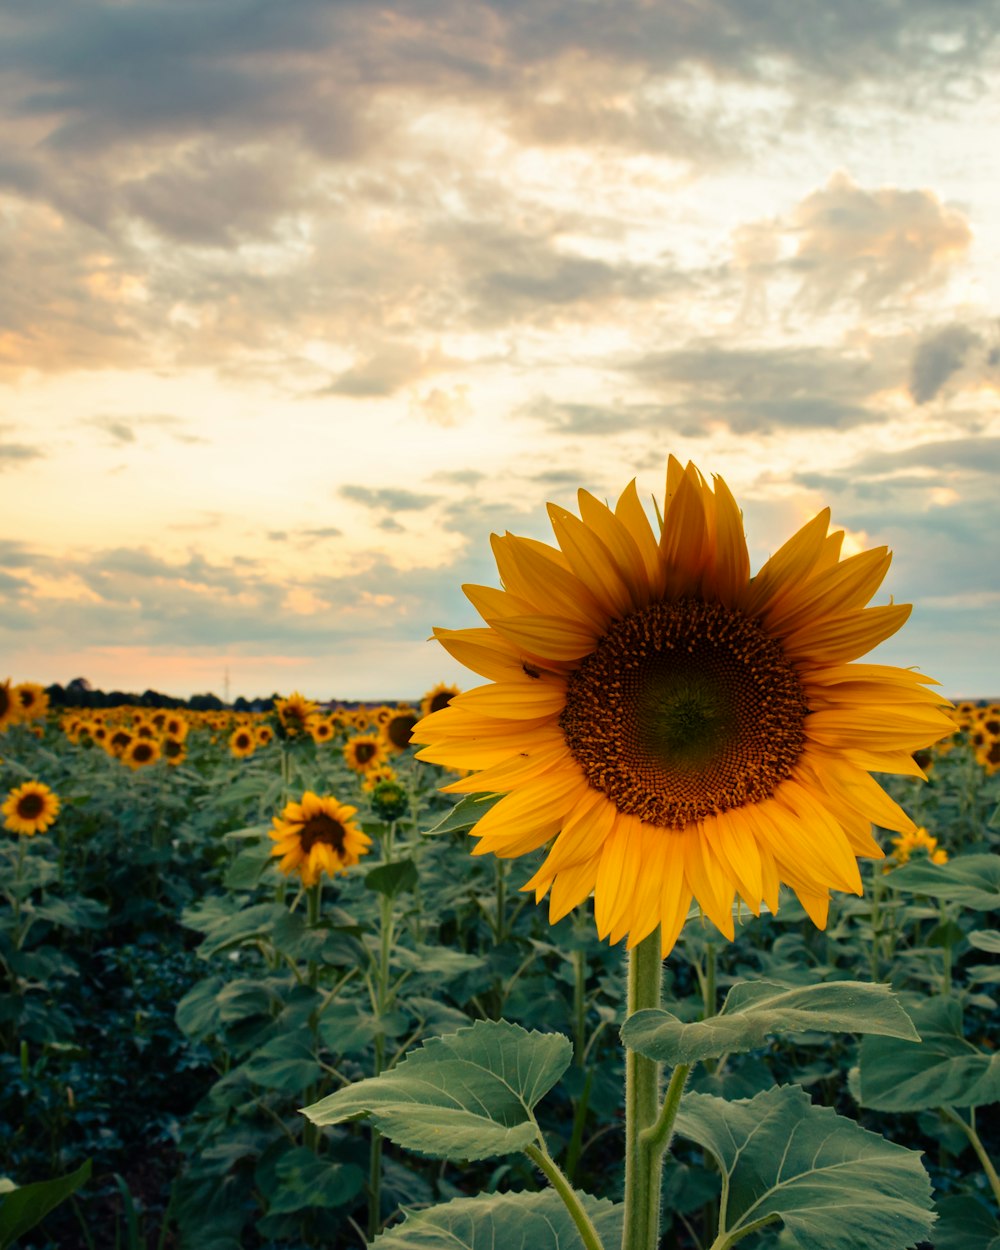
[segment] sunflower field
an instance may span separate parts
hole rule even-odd
[[[996,1250],[1000,1243],[1000,1063],[996,1049],[1000,879],[1000,705],[982,700],[950,705],[910,671],[848,663],[902,623],[896,606],[855,621],[888,565],[883,552],[841,561],[822,519],[749,580],[723,485],[680,476],[665,501],[662,531],[684,539],[650,548],[627,491],[615,526],[591,504],[553,518],[565,561],[526,540],[494,540],[506,592],[468,588],[488,628],[437,632],[450,651],[493,684],[463,691],[441,684],[411,705],[320,705],[294,692],[262,712],[52,706],[39,684],[0,685],[0,1250],[240,1250],[455,1247],[471,1250],[765,1250]]]

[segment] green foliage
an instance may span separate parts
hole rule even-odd
[[[0,1250],[6,1250],[44,1219],[47,1214],[71,1195],[90,1178],[92,1163],[88,1160],[71,1174],[55,1179],[31,1183],[0,1193]]]
[[[827,1108],[813,1106],[804,1090],[795,1086],[773,1087],[748,1100],[730,1101],[694,1092],[683,1097],[675,1131],[709,1150],[723,1175],[719,1234],[728,1238],[727,1245],[753,1228],[779,1218],[783,1222],[791,1245],[806,1250],[903,1250],[928,1235],[932,1224],[930,1184],[916,1153],[893,1144]]]

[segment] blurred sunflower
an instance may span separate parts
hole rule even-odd
[[[384,764],[367,770],[362,774],[361,789],[367,793],[372,793],[378,785],[384,782],[395,782],[397,777],[395,770]]]
[[[169,766],[177,766],[184,762],[187,750],[185,739],[168,734],[162,740],[161,745],[162,755]]]
[[[254,731],[250,727],[242,726],[234,730],[229,738],[229,747],[232,755],[238,758],[244,758],[253,754],[258,744]]]
[[[367,708],[360,707],[346,713],[345,720],[346,726],[358,733],[363,733],[370,728],[372,721],[371,717]]]
[[[14,701],[10,678],[0,682],[0,732],[6,730],[8,726],[17,720],[19,708]]]
[[[293,692],[288,698],[279,698],[275,700],[275,709],[279,719],[287,734],[292,737],[306,731],[308,719],[318,712],[318,705],[297,692]]]
[[[842,532],[829,533],[829,509],[808,522],[751,577],[741,513],[722,478],[709,485],[695,467],[669,459],[660,534],[654,533],[632,482],[612,509],[585,491],[579,493],[581,517],[549,504],[558,548],[509,534],[491,539],[504,589],[464,587],[486,628],[434,631],[449,653],[491,683],[452,697],[449,706],[424,718],[413,732],[421,760],[481,771],[444,788],[452,792],[505,794],[475,826],[476,852],[515,858],[556,839],[538,873],[525,885],[540,901],[551,889],[550,918],[554,923],[593,892],[598,934],[632,946],[660,926],[663,953],[672,949],[693,899],[730,940],[736,894],[754,911],[777,908],[779,882],[790,885],[815,923],[825,927],[830,888],[862,893],[856,856],[882,858],[871,823],[908,833],[916,826],[870,776],[871,771],[923,776],[911,757],[953,728],[927,678],[906,669],[851,662],[899,629],[911,611],[908,605],[866,606],[887,572],[891,556],[884,547],[841,559]]]
[[[46,831],[56,819],[60,809],[60,801],[56,794],[45,784],[35,781],[29,781],[10,791],[0,810],[4,816],[4,824],[7,829],[20,835],[31,836]]]
[[[135,738],[121,754],[122,761],[133,770],[138,770],[156,763],[161,757],[161,749],[157,739]]]
[[[892,857],[898,867],[911,859],[915,851],[923,851],[931,862],[938,865],[948,863],[948,853],[938,846],[938,839],[932,836],[925,827],[918,827],[891,840],[893,848]]]
[[[255,729],[255,734],[259,746],[266,746],[274,739],[274,731],[268,724],[258,724]]]
[[[380,737],[373,734],[355,735],[347,741],[343,748],[345,760],[349,768],[356,772],[362,773],[386,763],[386,756]]]
[[[319,744],[329,742],[334,737],[335,729],[329,717],[316,717],[311,719],[308,725],[308,730],[315,743]]]
[[[269,835],[275,843],[271,855],[280,857],[279,869],[287,875],[297,872],[306,887],[317,884],[323,871],[332,876],[358,863],[361,856],[367,853],[372,840],[351,821],[357,807],[341,804],[331,796],[319,796],[307,790],[299,803],[288,803],[279,816],[273,817],[273,827]]]
[[[976,751],[976,759],[990,777],[1000,769],[1000,739],[995,738],[987,741]]]
[[[387,748],[391,753],[402,752],[409,747],[413,729],[418,719],[415,709],[407,705],[400,705],[393,712],[391,716],[383,726],[381,731],[383,740]]]
[[[152,740],[156,739],[160,736],[151,721],[137,718],[133,723],[133,733],[135,737],[139,739]]]
[[[426,692],[420,702],[421,715],[425,717],[448,707],[452,699],[461,693],[457,686],[439,683]]]
[[[183,740],[187,735],[189,728],[189,723],[185,717],[175,712],[168,716],[164,722],[164,734],[173,738]]]
[[[121,757],[133,741],[133,734],[123,727],[119,726],[110,732],[105,742],[106,749],[114,756]]]
[[[18,720],[27,721],[45,716],[49,706],[49,698],[45,690],[40,684],[32,682],[24,682],[14,687],[12,694],[17,710]]]

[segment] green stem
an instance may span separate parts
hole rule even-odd
[[[657,1121],[659,1106],[659,1063],[628,1049],[626,1053],[626,1128],[625,1205],[622,1250],[655,1250],[659,1240],[660,1197],[662,1153],[657,1157],[641,1135]],[[659,928],[629,952],[628,995],[628,1017],[641,1010],[659,1007],[660,1002],[662,971]]]
[[[307,928],[311,930],[317,928],[320,922],[322,881],[306,888],[307,911]],[[308,962],[308,985],[314,989],[318,986],[318,962],[311,958]]]
[[[882,874],[880,866],[875,864],[871,893],[871,920],[870,973],[872,983],[878,983],[880,979],[879,947],[881,935],[881,911],[880,906],[882,895]]]
[[[506,880],[507,864],[505,860],[495,856],[496,908],[496,920],[494,928],[495,943],[500,944],[506,937],[505,917],[506,907]]]
[[[775,1221],[779,1216],[775,1213],[766,1216],[731,1233],[720,1233],[708,1250],[730,1250],[736,1243],[757,1230]]]
[[[1000,1206],[1000,1177],[975,1128],[967,1122],[951,1107],[943,1107],[939,1109],[944,1117],[954,1123],[963,1131],[980,1161],[998,1206]]]
[[[641,1136],[641,1142],[648,1149],[656,1159],[661,1159],[669,1146],[675,1121],[684,1087],[692,1066],[691,1064],[679,1064],[673,1071],[664,1100],[656,1120]]]
[[[380,1024],[388,1009],[390,997],[391,954],[394,928],[394,909],[392,896],[380,893],[380,933],[379,958],[376,973],[374,1002],[377,1030],[374,1041],[374,1076],[380,1075],[385,1066],[385,1038]],[[369,1207],[368,1235],[371,1240],[378,1234],[381,1224],[382,1137],[377,1129],[372,1128],[369,1167]],[[391,862],[393,837],[395,826],[394,822],[387,826],[383,844],[383,857],[386,863]]]
[[[587,1250],[604,1250],[602,1241],[588,1214],[580,1201],[579,1196],[543,1146],[531,1144],[525,1148],[525,1152],[546,1176],[561,1198],[576,1226]]]

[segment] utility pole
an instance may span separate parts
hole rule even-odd
[[[227,666],[224,673],[224,702],[227,706],[230,702],[230,674]]]

